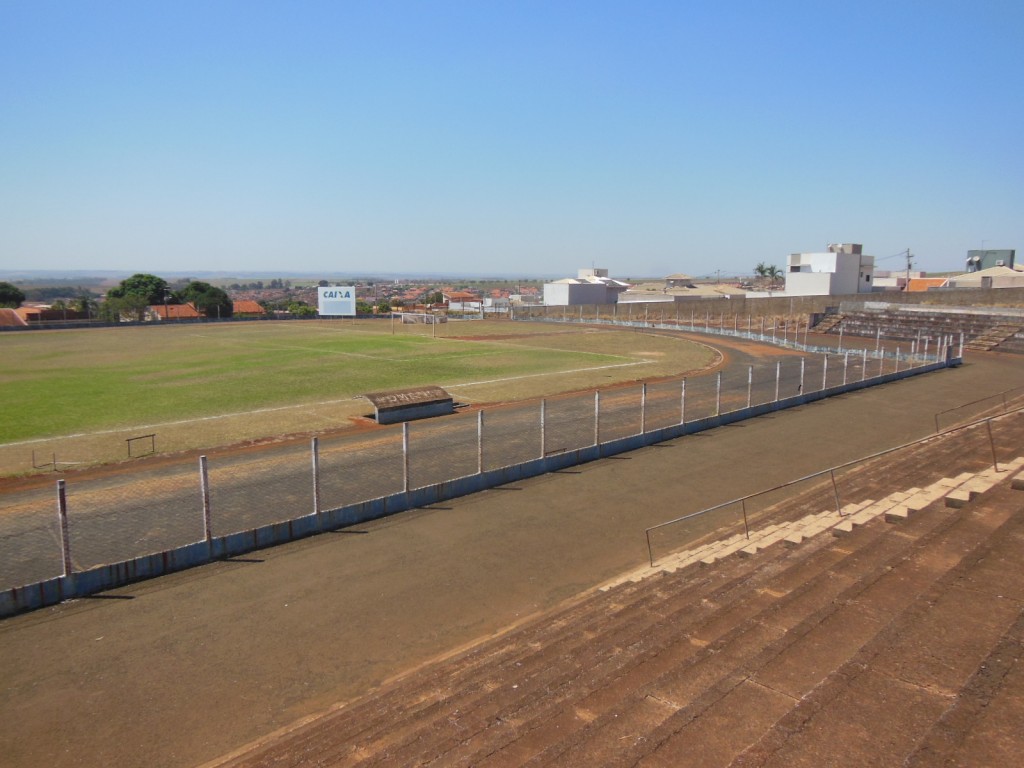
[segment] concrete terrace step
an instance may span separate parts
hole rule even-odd
[[[989,469],[975,474],[967,473],[941,478],[924,488],[912,487],[902,491],[895,491],[879,501],[867,500],[843,506],[841,515],[832,510],[827,510],[792,521],[774,524],[745,534],[738,533],[693,549],[677,552],[663,558],[655,568],[641,568],[623,575],[600,587],[604,590],[629,581],[635,582],[658,572],[671,572],[697,564],[709,566],[731,555],[750,556],[780,541],[789,546],[797,546],[809,538],[828,531],[837,536],[847,535],[857,527],[883,515],[888,522],[899,522],[944,497],[948,506],[965,503],[998,482],[1005,472],[1012,472],[1024,465],[1024,456],[1000,467],[1001,474]]]

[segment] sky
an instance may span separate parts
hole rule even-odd
[[[122,270],[132,272],[431,273],[569,277],[580,267],[603,266],[614,276],[749,274],[759,262],[784,266],[789,253],[824,250],[829,242],[861,242],[879,269],[904,269],[909,248],[916,270],[960,271],[971,248],[1024,248],[1024,4],[1018,0],[754,1],[454,1],[0,0],[0,270]]]

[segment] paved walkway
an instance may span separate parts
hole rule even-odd
[[[361,694],[397,674],[543,610],[646,561],[645,526],[931,433],[935,412],[1020,384],[1024,360],[1010,356],[976,355],[965,366],[799,408],[362,526],[155,580],[0,623],[0,752],[8,766],[125,764],[186,767],[210,760],[286,725]]]

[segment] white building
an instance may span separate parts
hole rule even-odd
[[[788,259],[788,266],[785,276],[785,295],[796,296],[821,295],[847,295],[872,292],[873,288],[874,272],[874,257],[862,254],[862,244],[845,243],[841,244],[829,244],[827,252],[791,254]]]
[[[565,306],[607,304],[614,304],[618,302],[618,296],[630,286],[628,284],[608,277],[608,269],[588,268],[579,270],[577,278],[568,278],[544,284],[544,304],[550,306]]]

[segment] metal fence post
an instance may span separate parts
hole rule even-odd
[[[843,337],[844,329],[842,323],[840,323],[839,343],[838,350],[841,354],[843,351]]]
[[[207,456],[201,454],[199,463],[203,520],[205,541],[209,542],[212,541],[212,523],[210,497],[210,489]]]
[[[319,454],[319,450],[318,437],[313,437],[311,441],[311,453],[312,461],[314,514],[319,515],[321,510],[320,487]]]
[[[540,458],[543,459],[546,454],[546,447],[545,443],[546,433],[546,427],[545,422],[546,418],[546,400],[541,398],[540,407]]]
[[[781,360],[777,361],[776,368],[775,391],[774,400],[776,403],[779,399],[779,394],[781,371]]]
[[[805,368],[806,358],[801,357],[800,364],[800,378],[798,390],[798,393],[802,394],[804,390],[805,372]]]
[[[409,451],[409,426],[408,422],[403,422],[402,427],[402,442],[403,464],[403,492],[408,493],[410,489],[410,474]]]
[[[862,352],[862,375],[861,380],[862,382],[866,380],[867,358],[867,349],[865,348]]]
[[[847,383],[848,373],[849,355],[849,351],[844,353],[843,379],[843,385],[845,386]]]
[[[598,389],[594,394],[594,445],[600,447],[600,392]]]
[[[828,353],[825,353],[823,361],[823,369],[822,392],[827,388],[827,378],[828,358]]]
[[[66,491],[65,480],[61,479],[57,481],[57,490],[58,512],[60,527],[62,560],[63,566],[63,576],[67,577],[71,575],[72,567],[66,495]]]
[[[483,439],[484,417],[484,412],[478,410],[477,429],[478,468],[478,474],[483,474]]]
[[[986,424],[992,457],[993,463],[993,468],[994,472],[999,472],[997,455],[991,427],[991,419],[987,419]]]
[[[829,469],[830,473],[833,489],[837,512],[841,516],[843,516],[840,498],[837,483],[835,477],[834,469]]]
[[[718,371],[716,379],[716,397],[715,416],[720,415],[721,393],[722,375],[722,371]]]
[[[751,364],[748,368],[748,387],[747,408],[749,409],[752,404],[752,383],[753,367]]]
[[[640,434],[642,435],[646,433],[646,412],[647,390],[647,382],[642,383],[641,396],[641,414]]]
[[[681,385],[680,408],[680,425],[685,424],[686,391],[686,378],[683,378]]]
[[[895,364],[895,372],[897,373],[899,372],[900,354],[900,347],[898,346],[896,347]]]

